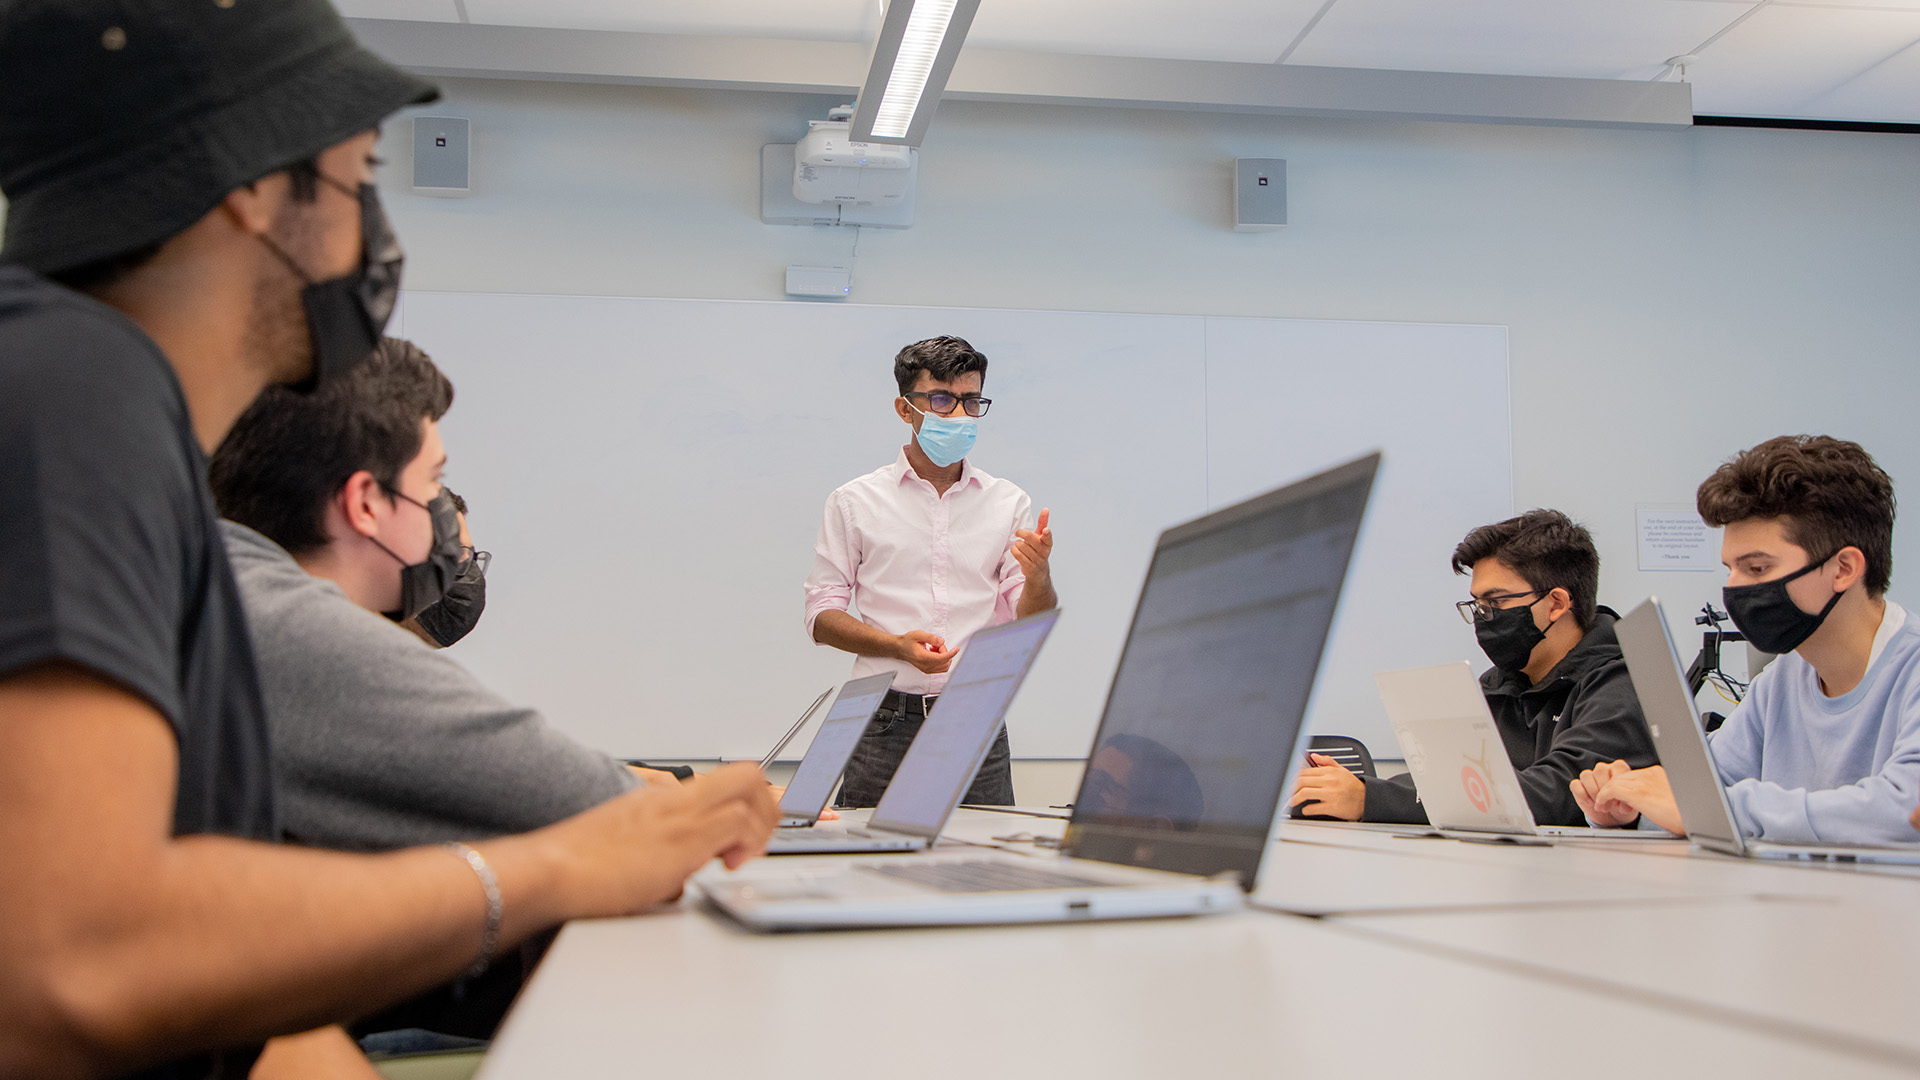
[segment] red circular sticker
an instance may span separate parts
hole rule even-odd
[[[1466,795],[1478,811],[1485,812],[1489,809],[1490,798],[1486,782],[1479,772],[1470,766],[1463,766],[1461,778]]]

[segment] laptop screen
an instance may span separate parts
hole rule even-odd
[[[1722,851],[1741,852],[1743,841],[1727,803],[1669,627],[1658,598],[1650,598],[1617,622],[1616,633],[1630,677],[1686,830],[1695,841]]]
[[[778,807],[783,818],[804,817],[810,819],[818,817],[868,723],[881,704],[894,676],[893,671],[848,682],[844,685],[792,778]]]
[[[936,836],[971,784],[999,731],[1003,717],[1039,650],[1059,617],[1059,608],[977,632],[967,641],[933,710],[912,743],[869,820],[871,826],[923,836]]]
[[[1376,454],[1163,533],[1147,575],[1078,796],[1067,843],[1074,855],[1197,873],[1239,869],[1249,887],[1277,807],[1380,457]]]

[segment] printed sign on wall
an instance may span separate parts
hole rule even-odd
[[[1640,571],[1718,571],[1722,569],[1720,562],[1720,531],[1707,526],[1693,508],[1667,505],[1640,504],[1636,506],[1636,518]]]

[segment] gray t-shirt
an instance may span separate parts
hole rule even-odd
[[[635,786],[638,780],[622,764],[567,737],[533,709],[514,706],[489,690],[452,656],[430,647],[402,627],[353,603],[335,583],[309,574],[281,547],[245,525],[219,523],[253,634],[271,729],[279,821],[289,841],[332,848],[375,850],[528,831],[563,819]]]

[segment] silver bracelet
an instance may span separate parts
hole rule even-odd
[[[497,879],[491,867],[480,853],[468,845],[449,841],[446,846],[462,858],[478,877],[485,893],[487,908],[481,951],[474,963],[463,976],[470,979],[485,971],[493,960],[504,916],[504,903]]]

